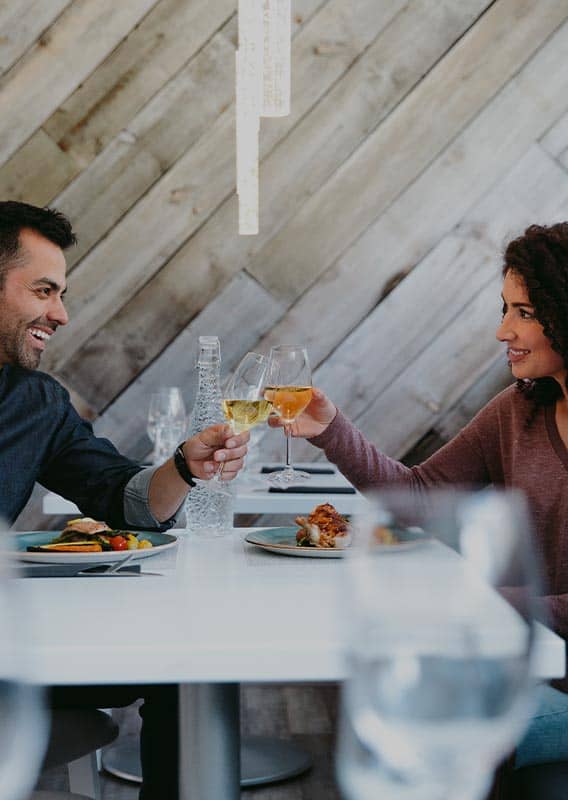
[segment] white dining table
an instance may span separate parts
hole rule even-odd
[[[345,637],[340,610],[346,567],[345,559],[301,558],[269,553],[244,541],[247,529],[234,529],[225,537],[206,540],[179,530],[179,547],[141,561],[143,571],[160,572],[158,576],[90,578],[23,578],[18,581],[26,608],[33,616],[34,637],[30,656],[37,661],[46,684],[63,685],[130,683],[178,683],[180,687],[180,719],[181,745],[180,776],[181,800],[237,800],[239,796],[239,684],[251,682],[340,681],[345,675],[343,648]],[[539,625],[534,673],[542,679],[564,675],[564,642],[551,631]],[[439,546],[424,544],[412,554],[389,554],[392,559],[415,557],[424,565],[446,557]],[[511,610],[496,593],[482,611],[492,617]]]

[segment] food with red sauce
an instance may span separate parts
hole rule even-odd
[[[326,503],[317,506],[307,517],[297,517],[295,521],[301,526],[296,535],[296,545],[302,547],[341,548],[349,546],[351,541],[351,534],[348,521],[336,511],[333,505]]]

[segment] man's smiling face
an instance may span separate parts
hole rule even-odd
[[[0,366],[10,364],[32,369],[38,368],[42,353],[58,326],[66,324],[69,320],[62,301],[66,285],[66,262],[61,248],[31,229],[23,229],[19,235],[20,251],[15,260],[16,265],[9,268],[4,277],[3,285],[0,289]]]

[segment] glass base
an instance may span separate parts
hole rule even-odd
[[[310,479],[311,476],[306,472],[300,470],[296,470],[290,467],[280,471],[271,473],[266,480],[272,486],[279,488],[285,488],[298,483],[302,483]]]
[[[201,482],[207,487],[208,491],[223,495],[230,496],[233,494],[232,489],[228,481],[224,481],[220,479],[216,475],[208,480]]]

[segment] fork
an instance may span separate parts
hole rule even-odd
[[[104,570],[96,572],[96,574],[103,576],[111,575],[117,573],[134,558],[135,552],[133,550],[126,558],[119,560],[114,563],[105,566]],[[82,570],[76,574],[81,575],[87,575],[92,574],[90,571],[93,567]]]
[[[137,551],[132,551],[126,558],[118,561],[107,569],[104,574],[111,574],[118,571],[131,561],[132,561]]]

